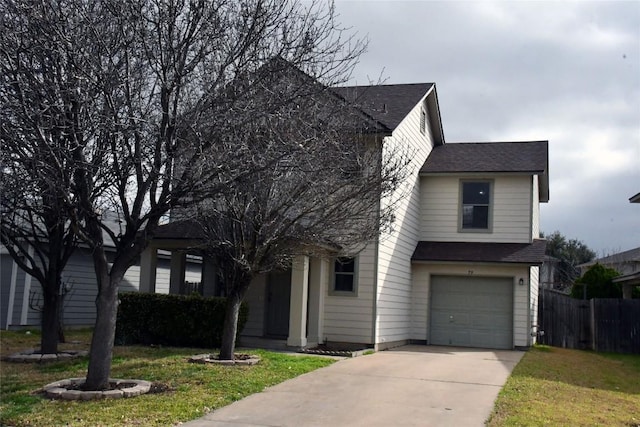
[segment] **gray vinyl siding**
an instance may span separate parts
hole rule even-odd
[[[0,322],[0,328],[5,329],[6,327],[9,304],[11,281],[13,262],[10,256],[7,254],[2,253],[0,256],[0,311],[1,315]]]
[[[14,306],[12,318],[11,323],[9,326],[14,325],[18,325],[21,323],[21,319],[23,310],[23,303],[25,295],[26,295],[24,285],[25,285],[26,273],[22,270],[18,268],[16,279],[16,287],[14,297]],[[32,282],[33,285],[33,279]]]
[[[242,336],[261,337],[264,335],[265,314],[266,300],[266,293],[267,275],[263,274],[253,279],[249,289],[245,297],[245,301],[249,306],[249,317],[241,334]]]
[[[420,188],[419,171],[433,147],[433,139],[430,133],[431,124],[427,123],[425,135],[420,132],[420,116],[424,101],[420,101],[391,135],[385,139],[384,146],[390,150],[404,149],[409,151],[411,160],[408,177],[398,190],[397,194],[405,194],[402,199],[396,200],[395,221],[391,232],[381,236],[379,247],[377,300],[376,333],[375,342],[381,344],[410,339],[412,331],[412,290],[411,257],[419,239],[420,201]],[[388,201],[382,200],[383,205]],[[427,96],[434,96],[432,92]]]

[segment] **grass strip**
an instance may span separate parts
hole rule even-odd
[[[498,396],[493,412],[487,424],[493,426],[591,425],[624,426],[640,426],[640,355],[608,354],[543,346],[536,346],[524,355]]]
[[[167,426],[197,418],[209,412],[296,376],[331,364],[334,360],[313,356],[301,356],[258,350],[246,351],[261,356],[261,362],[254,366],[227,366],[194,364],[188,362],[187,357],[207,351],[200,349],[132,346],[115,347],[111,377],[143,379],[163,385],[166,391],[126,399],[91,401],[75,401],[49,400],[37,394],[37,390],[48,383],[65,378],[85,376],[89,358],[83,358],[45,364],[19,364],[3,362],[0,371],[0,425],[23,426],[140,426]],[[0,331],[2,356],[37,346],[40,338],[38,332],[34,331],[28,334],[24,332]],[[72,331],[67,333],[67,341],[74,343],[60,345],[61,349],[83,350],[88,348],[91,337],[91,331]]]

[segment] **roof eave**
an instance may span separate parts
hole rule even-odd
[[[426,99],[427,109],[427,114],[429,115],[429,119],[434,146],[443,145],[445,144],[445,140],[441,116],[435,83],[433,83],[430,89],[427,93]]]
[[[540,266],[545,262],[535,261],[524,262],[522,261],[470,261],[458,260],[454,261],[450,260],[421,260],[412,258],[411,261],[412,263],[421,264],[440,265],[444,264],[449,265],[503,265],[507,264],[513,266]]]

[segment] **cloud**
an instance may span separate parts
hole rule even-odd
[[[628,203],[628,198],[640,191],[640,8],[636,2],[362,2],[340,1],[336,5],[342,21],[370,39],[369,52],[362,57],[353,83],[365,84],[376,79],[383,69],[389,83],[436,82],[447,142],[470,141],[550,140],[550,203],[542,208],[542,228],[548,232],[558,230],[570,237],[583,240],[599,253],[608,249],[627,249],[640,246],[640,212],[640,205]]]

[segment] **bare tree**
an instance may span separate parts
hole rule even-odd
[[[398,185],[406,176],[410,153],[386,150],[383,155],[382,134],[376,132],[377,124],[363,113],[360,109],[285,63],[276,61],[266,69],[266,77],[258,76],[259,84],[253,84],[252,104],[243,106],[242,110],[251,112],[252,121],[228,133],[229,147],[246,147],[243,156],[270,167],[257,170],[250,178],[232,180],[226,190],[200,204],[195,216],[196,224],[203,232],[205,252],[214,257],[219,265],[227,297],[225,324],[219,358],[233,360],[240,305],[254,276],[290,266],[294,255],[328,256],[353,255],[375,239],[392,223],[395,203],[402,195],[397,192]],[[273,72],[273,66],[279,67],[279,72]]]
[[[248,155],[253,152],[242,146],[229,145],[235,140],[227,135],[238,129],[238,122],[250,122],[250,116],[235,113],[251,102],[253,80],[248,78],[273,58],[280,57],[328,85],[346,79],[363,46],[338,28],[332,5],[292,1],[262,0],[136,0],[125,2],[113,0],[39,0],[7,1],[3,5],[3,19],[24,21],[30,30],[17,32],[20,47],[2,53],[17,71],[34,70],[40,80],[52,74],[61,81],[57,87],[61,116],[66,119],[63,133],[72,142],[67,150],[72,196],[65,200],[74,231],[91,250],[98,285],[97,312],[85,388],[102,389],[108,385],[115,328],[118,287],[127,269],[135,263],[155,232],[161,219],[170,211],[216,195],[236,180],[249,180],[254,173],[272,166]],[[53,56],[59,65],[53,69],[32,63],[27,57],[40,45],[51,46],[44,57]],[[32,81],[25,79],[17,89],[26,94],[20,106],[33,115],[44,107],[30,98]],[[118,231],[109,228],[104,213],[114,211],[123,225]],[[114,254],[108,258],[105,243],[113,243]],[[57,148],[57,140],[46,140],[47,144]],[[39,132],[39,125],[27,132]]]
[[[74,128],[85,119],[73,103],[73,93],[84,85],[71,82],[68,60],[59,48],[60,42],[53,37],[53,28],[60,23],[42,21],[36,22],[28,16],[34,4],[4,2],[0,19],[0,104],[0,151],[1,167],[0,198],[1,220],[0,239],[17,264],[41,284],[43,297],[41,352],[46,353],[57,353],[61,280],[62,271],[77,245],[71,217],[75,198],[72,187],[74,164],[70,154],[76,145]],[[65,32],[62,26],[55,31]]]

